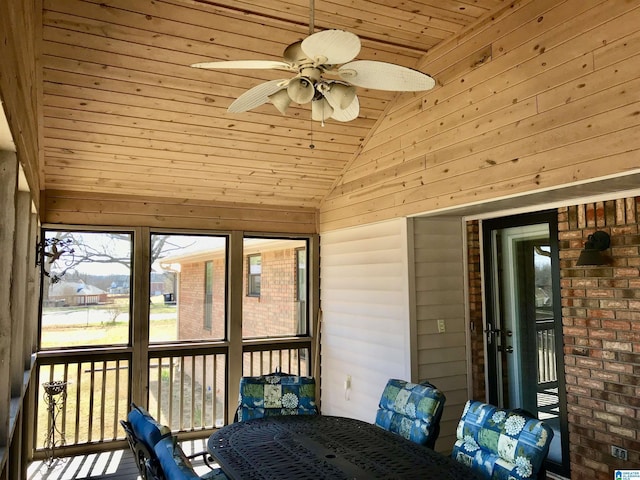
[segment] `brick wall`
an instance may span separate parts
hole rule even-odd
[[[205,272],[205,262],[182,264],[178,284],[178,339],[182,340],[205,339],[223,339],[225,331],[225,282],[226,276],[224,259],[213,259],[213,303],[212,326],[210,330],[204,328]]]
[[[485,363],[483,341],[484,343],[483,326],[483,309],[480,242],[479,229],[479,221],[471,221],[467,223],[467,245],[469,296],[469,314],[472,361],[472,373],[473,399],[483,399],[486,397],[485,392]]]
[[[296,249],[283,249],[278,250],[262,252],[261,297],[247,297],[247,262],[244,258],[243,314],[243,333],[245,337],[261,337],[297,334],[298,316],[298,304],[296,300]],[[204,329],[204,295],[205,265],[204,261],[182,265],[179,281],[178,312],[178,338],[182,340],[193,339],[224,339],[224,330],[225,314],[224,310],[225,280],[226,276],[224,259],[215,259],[213,278],[213,309],[212,330]]]
[[[243,336],[248,337],[261,337],[297,334],[296,272],[296,258],[295,249],[283,249],[285,250],[267,251],[262,253],[261,263],[262,267],[260,297],[246,297],[247,286],[246,277],[247,262],[245,257],[244,276],[245,280],[244,285],[245,299],[243,305]]]
[[[640,469],[640,418],[639,414],[640,400],[640,240],[638,229],[638,197],[569,207],[559,210],[559,227],[565,363],[573,478],[612,479],[614,469]],[[588,236],[596,230],[603,230],[611,235],[611,247],[604,252],[610,259],[610,264],[600,267],[575,267],[576,260]],[[628,449],[629,461],[624,462],[611,456],[610,450],[612,444]]]
[[[572,479],[612,480],[615,469],[640,469],[640,234],[638,226],[640,219],[640,197],[560,208],[558,212],[563,335]],[[480,268],[480,254],[477,222],[467,222],[470,320],[472,324],[473,398],[485,399],[482,324],[482,302]],[[610,258],[610,263],[602,267],[576,267],[575,263],[589,234],[601,229],[611,235],[611,247],[603,252]],[[625,462],[610,456],[611,444],[628,449],[629,460]]]

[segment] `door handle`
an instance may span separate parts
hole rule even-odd
[[[502,346],[498,346],[498,351],[503,351],[507,353],[513,353],[513,346],[509,345],[504,347]]]
[[[485,335],[486,333],[487,343],[490,344],[493,342],[494,335],[499,335],[501,330],[492,328],[488,328],[484,330]]]

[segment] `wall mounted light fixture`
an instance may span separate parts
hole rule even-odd
[[[608,263],[607,259],[600,253],[610,247],[610,238],[609,234],[603,231],[597,231],[588,236],[587,242],[585,242],[584,247],[579,256],[576,266],[595,266],[604,265]]]
[[[74,249],[70,247],[73,241],[71,238],[62,239],[56,238],[46,238],[36,244],[36,266],[41,266],[43,274],[51,279],[51,283],[57,283],[69,268],[65,268],[61,273],[55,274],[51,274],[45,267],[45,259],[48,266],[51,265],[63,257],[71,257],[65,259],[68,266],[73,265],[73,259]]]

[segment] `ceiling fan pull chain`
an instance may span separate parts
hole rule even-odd
[[[314,150],[315,146],[313,142],[313,121],[311,118],[310,123],[310,141],[309,148]]]

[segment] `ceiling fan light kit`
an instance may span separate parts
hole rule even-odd
[[[303,40],[290,44],[283,52],[283,61],[257,60],[245,60],[210,62],[193,64],[192,67],[207,69],[273,69],[287,71],[296,74],[293,78],[268,81],[251,88],[235,100],[227,110],[232,113],[241,113],[270,102],[284,115],[291,102],[302,104],[311,102],[312,120],[323,122],[330,118],[342,122],[354,120],[359,114],[359,103],[355,87],[392,91],[424,91],[435,87],[435,82],[432,77],[413,69],[385,62],[365,60],[351,61],[360,53],[361,41],[354,33],[333,29],[314,33]]]
[[[273,94],[268,97],[271,103],[279,110],[281,114],[285,115],[287,110],[292,101],[291,97],[286,89],[282,89]]]

